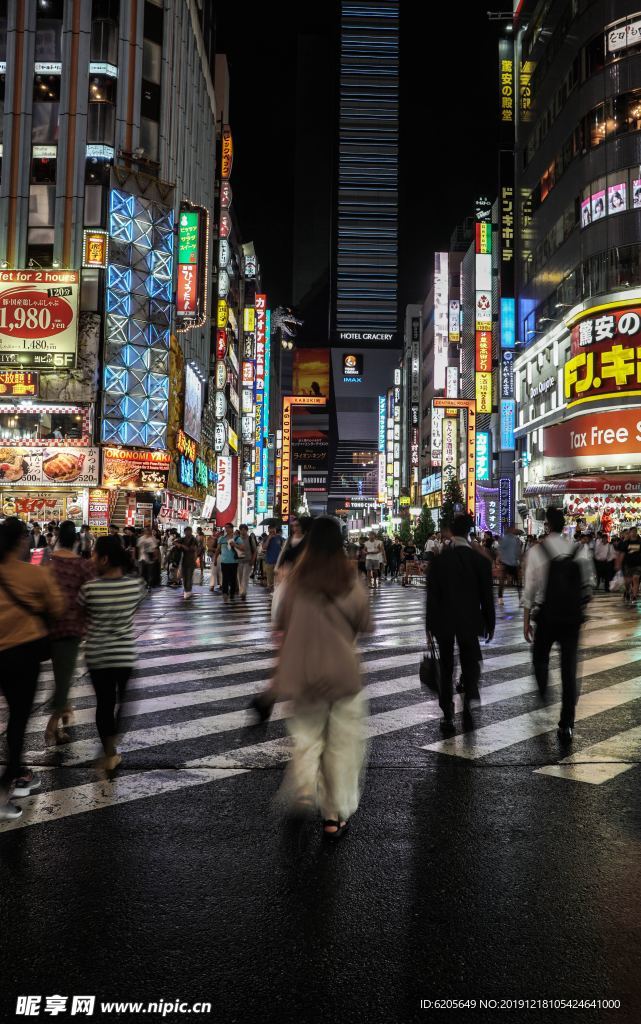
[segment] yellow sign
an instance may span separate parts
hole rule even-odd
[[[108,259],[108,237],[107,233],[103,231],[85,230],[83,233],[83,249],[82,264],[83,268],[106,268]]]
[[[234,452],[238,452],[238,435],[228,426],[228,433],[227,437],[228,443],[230,447]]]
[[[492,410],[492,374],[488,372],[477,372],[475,376],[476,378],[476,411],[480,414],[491,414]]]
[[[281,496],[281,515],[283,519],[287,519],[290,513],[291,473],[291,412],[292,406],[324,406],[327,402],[327,398],[323,396],[311,396],[296,395],[283,397],[282,434],[282,465]]]
[[[243,324],[245,332],[254,332],[255,328],[255,307],[251,306],[244,308],[244,317]]]
[[[217,325],[218,329],[223,329],[227,327],[228,321],[228,303],[223,299],[219,299],[218,303],[217,320]]]
[[[221,171],[221,178],[225,180],[230,178],[233,161],[233,140],[230,128],[224,128],[222,136],[222,148]]]

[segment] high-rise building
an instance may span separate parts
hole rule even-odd
[[[376,507],[378,495],[379,399],[385,395],[399,362],[398,255],[399,0],[342,1],[339,66],[339,97],[332,270],[331,331],[334,412],[329,497],[329,510],[345,507]],[[356,377],[345,372],[348,360],[355,360],[362,370]]]
[[[333,309],[335,341],[339,343],[393,343],[398,333],[398,144],[399,118],[399,0],[343,0],[341,11],[339,127]]]
[[[515,362],[518,511],[533,529],[539,529],[546,502],[564,503],[568,516],[578,524],[618,529],[639,518],[636,494],[641,492],[641,445],[638,439],[641,315],[641,174],[639,159],[641,120],[641,20],[636,3],[525,4],[516,25],[514,63],[505,67],[513,97],[517,136],[516,176],[519,222],[516,262],[518,296],[515,334],[522,349]]]
[[[212,0],[168,4],[158,0],[5,0],[0,5],[0,62],[2,118],[0,200],[0,371],[4,385],[0,410],[0,437],[4,447],[23,454],[10,457],[16,468],[0,482],[6,506],[30,517],[69,518],[105,529],[108,518],[136,519],[137,494],[148,495],[140,504],[160,503],[185,521],[214,493],[212,455],[200,438],[200,409],[210,362],[212,254],[210,222],[215,206],[216,113],[213,87],[214,23]],[[185,434],[192,433],[179,456],[169,451],[178,430]],[[54,448],[66,453],[56,460]]]

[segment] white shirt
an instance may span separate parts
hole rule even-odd
[[[365,542],[366,558],[368,560],[382,560],[382,541],[373,541],[369,540]]]
[[[140,560],[150,560],[151,553],[155,551],[158,547],[158,543],[155,537],[151,536],[141,536],[137,543],[138,554]]]
[[[536,606],[540,606],[544,603],[550,559],[572,555],[576,546],[558,533],[551,533],[539,544],[531,548],[527,556],[523,597],[523,608],[530,609]],[[584,549],[576,553],[577,562],[581,569],[583,585],[593,585],[594,581],[591,553]]]
[[[600,561],[612,561],[615,557],[615,553],[611,543],[597,539],[595,544],[594,555],[595,560]]]

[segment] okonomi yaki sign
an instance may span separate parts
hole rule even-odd
[[[76,363],[78,316],[79,271],[67,270],[0,270],[0,364],[41,368],[74,368]]]

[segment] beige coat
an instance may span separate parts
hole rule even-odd
[[[359,581],[355,580],[349,591],[334,600],[285,583],[287,589],[278,607],[276,628],[285,631],[274,681],[274,693],[279,698],[310,704],[318,700],[331,702],[358,693],[362,686],[360,663],[355,644],[358,634],[372,629],[368,595]]]

